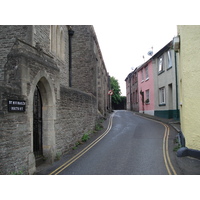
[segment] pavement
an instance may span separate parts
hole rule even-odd
[[[200,160],[192,157],[187,156],[183,157],[177,157],[176,153],[176,151],[174,151],[174,153],[176,156],[174,156],[174,162],[178,165],[180,173],[180,175],[200,175]],[[170,126],[176,131],[177,135],[181,130],[180,121],[175,119],[167,119],[154,116],[146,114],[135,112],[134,113],[134,114],[151,119],[162,122]],[[178,144],[174,144],[174,149],[177,145]],[[174,142],[176,139],[177,138],[174,138]],[[172,152],[171,153],[172,155]]]
[[[167,124],[171,125],[177,132],[180,132],[181,130],[180,125],[180,121],[175,119],[170,119],[162,118],[155,116],[150,115],[136,112],[134,112],[135,114],[145,117],[159,121],[160,121]]]

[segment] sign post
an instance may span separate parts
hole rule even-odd
[[[113,90],[109,90],[108,93],[109,96],[110,94],[110,106],[112,112],[112,100],[111,96],[113,95]]]
[[[113,90],[109,90],[108,93],[108,95],[112,96],[113,94]]]

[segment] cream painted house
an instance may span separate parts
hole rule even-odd
[[[178,76],[179,78],[178,83],[179,87],[180,109],[181,131],[184,136],[185,140],[185,144],[187,153],[185,154],[193,156],[191,153],[196,155],[193,157],[200,157],[200,93],[199,89],[200,85],[200,51],[200,26],[194,25],[180,25],[177,26],[178,32],[178,36],[174,40],[174,48],[177,52],[177,57],[179,61],[178,66]]]
[[[172,41],[171,41],[167,44],[152,57],[153,61],[154,77],[155,99],[155,108],[154,115],[160,117],[167,118],[171,118],[178,119],[179,117],[178,96],[177,83],[176,62],[174,50],[172,48]]]

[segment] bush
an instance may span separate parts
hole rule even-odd
[[[95,129],[95,131],[99,131],[104,127],[100,124],[96,124]]]
[[[81,139],[83,143],[84,142],[85,142],[90,138],[88,134],[87,133],[83,135]]]

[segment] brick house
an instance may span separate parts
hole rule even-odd
[[[138,76],[137,68],[127,76],[125,80],[126,82],[126,92],[127,90],[126,97],[127,95],[126,102],[127,100],[126,105],[126,109],[129,110],[135,111],[137,112],[139,111],[139,107],[138,100],[139,102],[138,93],[138,79],[137,74]]]

